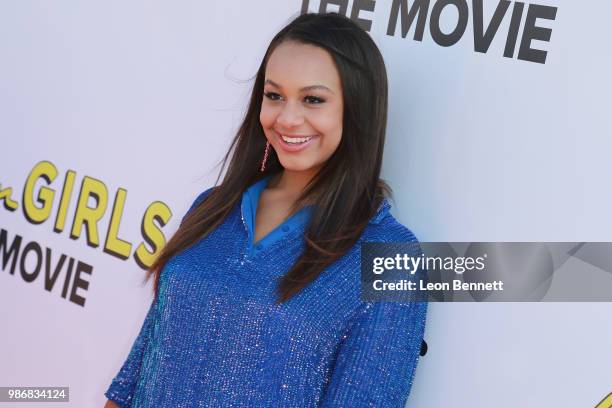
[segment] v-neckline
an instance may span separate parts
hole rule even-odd
[[[248,236],[247,249],[249,253],[259,252],[281,239],[289,233],[302,225],[307,221],[312,205],[307,205],[288,217],[256,242],[254,240],[257,211],[259,207],[259,202],[261,198],[261,194],[268,184],[273,175],[269,175],[250,186],[243,195],[241,206],[242,214]]]
[[[251,246],[252,247],[259,245],[269,237],[276,233],[280,230],[286,232],[283,228],[288,226],[286,224],[291,224],[293,220],[297,215],[305,209],[303,208],[297,212],[287,218],[280,223],[274,228],[267,233],[257,241],[255,241],[256,222],[257,208],[259,207],[255,207],[254,209],[252,229]]]

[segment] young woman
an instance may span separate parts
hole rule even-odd
[[[380,178],[387,113],[387,80],[383,58],[369,35],[344,16],[333,14],[303,14],[284,28],[272,39],[257,73],[247,114],[223,162],[231,161],[221,184],[198,195],[177,231],[149,271],[155,278],[155,297],[129,356],[106,392],[108,406],[139,407],[405,407],[422,343],[426,312],[426,302],[364,302],[360,300],[360,247],[362,242],[417,242],[413,234],[389,213],[389,188]]]

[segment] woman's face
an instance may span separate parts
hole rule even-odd
[[[343,103],[341,81],[331,55],[320,47],[292,42],[284,42],[277,46],[268,59],[265,74],[264,93],[260,115],[260,120],[264,133],[276,152],[281,164],[286,170],[297,171],[317,171],[329,158],[339,145],[342,135]]]

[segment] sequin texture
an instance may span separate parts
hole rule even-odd
[[[313,283],[282,305],[275,305],[274,290],[277,279],[285,273],[303,250],[303,235],[310,212],[306,209],[291,217],[254,245],[252,241],[254,217],[258,197],[270,177],[253,184],[223,223],[206,237],[171,259],[161,272],[159,300],[152,303],[127,358],[105,393],[106,397],[123,407],[404,407],[411,387],[424,333],[427,303],[364,302],[360,300],[360,243],[364,241],[377,242],[416,242],[415,236],[389,213],[390,203],[384,201],[356,244],[347,254],[326,269]],[[208,189],[199,195],[192,205],[190,211],[212,190]]]

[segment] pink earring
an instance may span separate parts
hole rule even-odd
[[[262,173],[265,169],[265,165],[268,157],[270,146],[270,142],[268,141],[266,141],[266,145],[262,162],[260,170]]]

